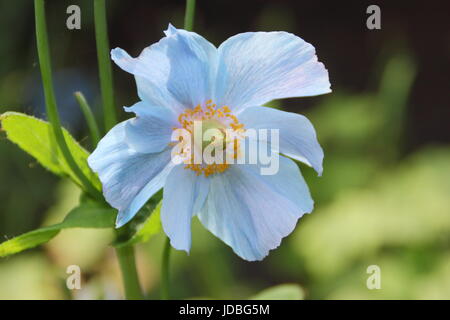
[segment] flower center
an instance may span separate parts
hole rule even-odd
[[[217,107],[210,99],[203,106],[199,104],[194,109],[186,109],[178,118],[181,127],[189,132],[191,141],[189,141],[190,148],[187,148],[181,152],[185,154],[185,168],[193,170],[199,175],[203,174],[206,176],[216,173],[224,172],[230,165],[230,159],[237,159],[239,155],[240,141],[245,131],[244,127],[232,113],[228,106]],[[205,157],[206,153],[210,157]]]

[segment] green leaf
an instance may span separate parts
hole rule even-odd
[[[51,127],[49,123],[31,116],[15,112],[6,112],[0,116],[0,121],[3,129],[6,133],[8,139],[16,144],[22,149],[38,160],[41,165],[57,175],[70,177],[76,184],[81,185],[80,181],[76,174],[70,169],[57,146],[55,138]],[[101,191],[101,184],[97,176],[89,167],[87,163],[88,152],[82,147],[78,143],[70,134],[67,130],[63,129],[64,136],[71,154],[79,167],[97,189]]]
[[[73,228],[113,228],[115,219],[117,212],[115,209],[105,207],[101,204],[90,202],[79,206],[72,210],[61,223],[31,231],[6,241],[0,244],[0,257],[8,256],[37,246],[47,242],[57,235],[62,229]]]
[[[115,245],[116,247],[120,247],[148,241],[153,235],[157,234],[162,231],[162,227],[160,217],[160,212],[162,204],[161,200],[154,209],[147,219],[141,226],[135,234],[128,240],[124,242],[120,242]]]
[[[304,293],[303,289],[299,286],[295,284],[284,284],[269,288],[264,290],[249,299],[253,300],[300,300],[304,299]]]

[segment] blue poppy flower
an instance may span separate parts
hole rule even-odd
[[[124,110],[135,113],[136,117],[118,124],[102,139],[88,160],[90,167],[97,172],[102,183],[104,196],[110,205],[118,209],[117,228],[126,224],[157,191],[164,187],[161,214],[162,225],[174,248],[189,252],[191,244],[191,220],[196,214],[206,228],[232,248],[237,255],[251,261],[263,259],[271,249],[278,247],[282,239],[293,231],[299,218],[313,210],[313,201],[298,167],[291,158],[301,161],[312,167],[321,175],[323,154],[312,125],[304,116],[261,106],[274,99],[320,95],[331,92],[327,69],[317,60],[314,47],[295,35],[285,32],[249,32],[236,35],[228,39],[217,48],[198,34],[170,26],[159,42],[144,49],[135,59],[118,47],[111,51],[112,58],[119,67],[135,76],[140,101]],[[279,171],[273,175],[260,175],[260,164],[200,165],[175,164],[171,159],[173,144],[171,137],[175,128],[189,128],[193,119],[203,119],[210,126],[241,131],[245,128],[279,129]]]

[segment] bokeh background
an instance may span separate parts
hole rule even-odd
[[[247,298],[268,287],[285,283],[301,285],[305,299],[450,299],[450,44],[449,1],[377,1],[382,13],[382,30],[366,29],[366,7],[373,2],[359,1],[198,1],[194,29],[216,45],[236,33],[261,30],[282,30],[294,33],[315,46],[319,58],[329,70],[333,93],[325,96],[278,101],[271,106],[306,115],[314,124],[325,152],[324,173],[319,179],[309,167],[300,165],[316,202],[316,210],[300,220],[295,231],[262,262],[249,263],[242,260],[195,221],[193,228],[193,243],[190,255],[174,251],[172,258],[172,297]],[[0,261],[0,299],[113,299],[122,297],[120,277],[113,250],[108,245],[113,239],[110,231],[72,229],[63,231],[48,244]],[[63,124],[91,151],[85,122],[72,94],[78,90],[84,93],[100,119],[101,113],[92,7],[91,1],[47,0],[47,15],[57,97]],[[71,182],[54,177],[32,158],[0,135],[0,241],[49,223],[60,221],[78,201],[79,191]],[[33,6],[30,0],[0,1],[0,112],[14,110],[46,118],[35,43]],[[183,27],[184,1],[107,0],[110,47],[120,46],[135,56],[145,47],[159,40],[169,21],[177,27]],[[160,263],[164,237],[159,235],[138,247],[138,266],[142,282],[150,298],[159,298]],[[113,65],[117,106],[122,119],[127,118],[120,106],[129,106],[137,100],[134,79]],[[80,265],[83,276],[82,290],[68,291],[65,285],[67,265]],[[66,7],[78,3],[82,14],[82,30],[66,29]],[[378,265],[381,269],[381,290],[368,290],[366,285],[368,265]]]

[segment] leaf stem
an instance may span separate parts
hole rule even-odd
[[[125,295],[126,299],[133,300],[138,300],[143,299],[143,297],[140,286],[135,262],[135,258],[134,247],[130,245],[125,246],[121,246],[115,248],[119,263],[122,275],[124,287]]]
[[[196,1],[194,0],[187,0],[186,2],[186,6],[184,22],[184,29],[190,31],[194,30],[193,29],[194,20],[195,10],[195,5]]]
[[[117,116],[115,106],[113,91],[113,82],[111,65],[109,52],[110,50],[107,29],[107,22],[106,15],[105,0],[94,0],[94,18],[96,41],[99,70],[101,92],[103,107],[105,131],[109,131],[117,122]]]
[[[87,122],[90,133],[93,146],[97,145],[100,139],[100,134],[98,126],[93,113],[89,105],[86,100],[85,96],[80,92],[79,91],[74,93],[74,95]]]
[[[163,253],[162,259],[161,278],[161,299],[164,300],[168,300],[170,296],[169,274],[170,260],[171,247],[169,238],[167,238],[164,248]]]
[[[46,104],[46,112],[54,134],[57,144],[59,147],[65,160],[72,171],[73,171],[80,181],[85,190],[92,196],[97,199],[104,199],[101,194],[93,185],[78,166],[69,149],[64,136],[59,117],[56,100],[53,87],[49,49],[44,4],[44,0],[35,0],[35,10],[37,47],[42,80],[43,82],[44,92]]]

